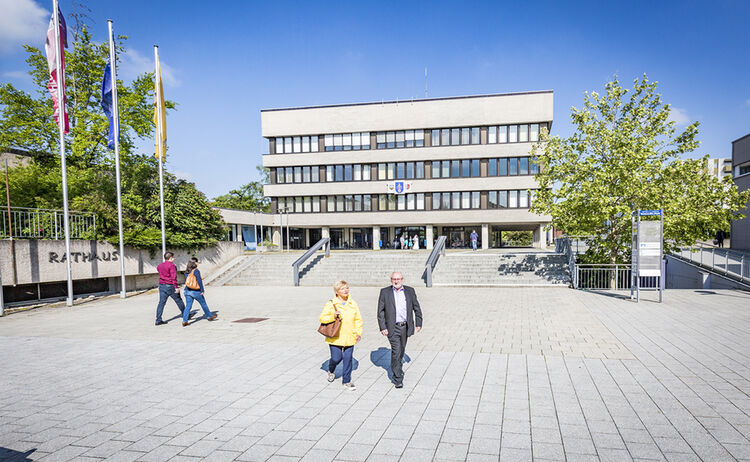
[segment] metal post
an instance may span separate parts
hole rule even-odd
[[[745,255],[743,254],[742,253],[741,258],[740,275],[740,279],[743,280],[744,280],[744,271]]]
[[[288,207],[285,209],[287,221],[287,250],[289,253],[291,249],[290,244],[290,234],[289,215],[289,211]]]
[[[262,246],[264,236],[263,235],[264,231],[263,226],[263,216],[261,211],[260,216],[260,242]],[[257,245],[256,243],[256,247],[257,249]]]
[[[4,314],[4,296],[2,284],[2,276],[0,273],[0,317],[5,315]]]
[[[664,266],[663,243],[663,209],[659,211],[660,213],[660,265],[659,288],[659,303],[661,303],[663,298],[664,280],[664,274],[665,270]]]
[[[258,251],[258,228],[257,223],[258,225],[257,218],[257,212],[253,212],[254,224],[254,232],[253,234],[256,245],[256,254]]]
[[[636,302],[639,303],[640,299],[640,276],[639,274],[640,260],[639,257],[636,261],[636,273],[635,277],[636,287]],[[637,212],[636,242],[635,250],[638,252],[639,246],[639,238],[638,233],[640,226],[640,208]]]
[[[165,155],[164,150],[163,135],[162,118],[161,111],[165,109],[160,107],[160,102],[162,98],[160,80],[161,78],[158,54],[158,46],[154,44],[155,64],[155,84],[157,123],[157,143],[158,147],[157,152],[159,168],[160,202],[161,229],[162,245],[162,255],[166,254],[165,223],[164,200],[163,177],[163,163]]]

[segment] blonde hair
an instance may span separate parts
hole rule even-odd
[[[339,290],[343,288],[344,287],[349,287],[349,285],[346,281],[342,280],[338,280],[340,281],[335,282],[333,286],[335,295],[336,294],[338,294]]]

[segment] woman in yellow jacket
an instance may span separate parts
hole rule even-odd
[[[326,302],[320,316],[320,323],[325,324],[334,322],[337,312],[341,319],[341,324],[338,337],[326,337],[325,341],[329,344],[331,356],[329,363],[328,381],[333,382],[335,378],[334,372],[337,365],[343,360],[343,376],[342,381],[347,390],[356,390],[355,386],[351,381],[353,347],[361,339],[363,324],[362,318],[357,304],[349,295],[349,287],[347,282],[342,280],[335,283],[333,287],[336,296],[330,300]]]

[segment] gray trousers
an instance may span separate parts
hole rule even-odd
[[[388,337],[391,347],[391,368],[393,375],[393,379],[395,383],[402,383],[404,375],[402,364],[407,342],[407,325],[402,326],[394,326],[394,331],[390,332]]]

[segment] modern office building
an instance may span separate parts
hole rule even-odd
[[[714,176],[720,180],[727,176],[732,176],[732,158],[708,158],[706,167],[707,171],[710,175]]]
[[[419,248],[431,248],[438,235],[446,235],[450,246],[467,246],[473,229],[477,231],[482,249],[503,246],[503,233],[510,231],[531,231],[535,247],[546,247],[550,218],[529,212],[538,185],[535,178],[538,168],[530,158],[531,146],[539,140],[540,132],[551,128],[553,116],[553,91],[530,92],[276,109],[261,110],[262,136],[268,140],[269,152],[263,156],[263,166],[271,170],[271,184],[264,186],[264,194],[271,198],[272,214],[281,214],[273,239],[287,244],[285,233],[288,222],[292,247],[307,247],[322,237],[331,237],[333,248],[370,248],[393,247],[401,236],[418,237]]]
[[[750,134],[748,134],[732,142],[732,167],[734,181],[739,191],[744,191],[750,188]],[[750,250],[750,204],[747,204],[743,212],[745,218],[741,220],[732,221],[730,236],[730,247],[734,249],[745,250]]]

